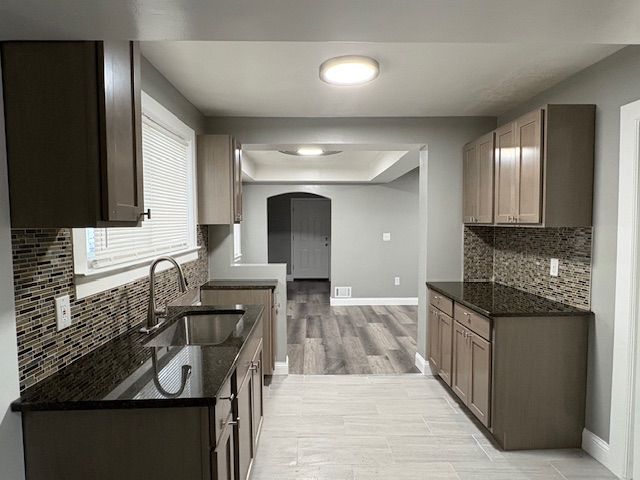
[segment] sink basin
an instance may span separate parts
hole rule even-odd
[[[144,345],[152,347],[187,345],[217,345],[223,343],[231,334],[245,312],[239,311],[220,312],[200,311],[188,312]]]

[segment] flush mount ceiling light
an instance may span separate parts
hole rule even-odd
[[[301,147],[296,150],[284,150],[280,151],[280,153],[297,156],[311,156],[309,157],[318,156],[322,156],[333,155],[342,152],[338,151],[326,151],[319,147]]]
[[[320,78],[325,82],[333,85],[346,86],[362,85],[375,79],[379,74],[379,64],[375,59],[368,57],[351,55],[332,58],[321,64],[320,69]]]

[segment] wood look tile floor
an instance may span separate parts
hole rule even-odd
[[[287,308],[289,373],[295,374],[384,374],[417,372],[415,361],[417,330],[417,306],[365,306],[331,307],[329,303],[330,282],[300,281],[289,282],[287,292],[288,299]]]
[[[416,374],[397,375],[301,375],[275,376],[265,391],[265,413],[257,455],[251,473],[251,480],[552,480],[571,480],[576,479],[607,480],[617,478],[582,450],[560,450],[501,452],[484,434],[474,421],[461,410],[440,381],[431,376]]]

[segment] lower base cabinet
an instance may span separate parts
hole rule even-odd
[[[592,314],[588,312],[558,313],[486,317],[443,295],[429,291],[428,356],[432,372],[451,387],[451,391],[490,433],[500,446],[506,450],[566,448],[580,448],[585,416],[587,350],[588,327]]]
[[[235,480],[236,476],[235,433],[235,423],[230,415],[227,421],[221,436],[214,451],[212,470],[215,474],[215,480]]]
[[[490,377],[491,365],[491,344],[456,321],[454,328],[453,360],[452,388],[461,401],[467,406],[483,425],[490,426],[490,395],[491,381]]]
[[[22,418],[26,477],[30,480],[138,480],[142,479],[169,480],[247,480],[257,449],[263,414],[263,365],[262,320],[258,320],[253,332],[246,340],[237,360],[235,370],[221,388],[213,406],[174,406],[170,407],[27,411],[22,412]],[[65,439],[60,441],[62,431]]]

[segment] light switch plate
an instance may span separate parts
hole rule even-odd
[[[400,277],[395,276],[397,277],[394,278],[394,282],[395,286],[399,286],[400,284]]]
[[[391,240],[391,236],[390,232],[384,232],[382,236],[383,241],[389,241]]]
[[[70,326],[71,324],[70,297],[68,295],[55,298],[57,328],[57,331],[60,331]]]
[[[550,261],[550,275],[554,277],[558,277],[559,275],[559,259],[553,257]]]

